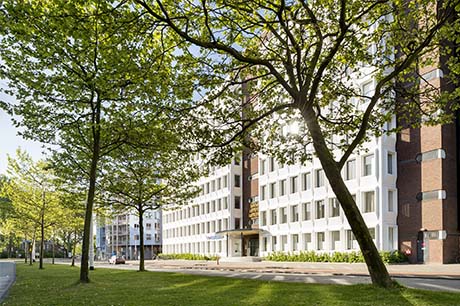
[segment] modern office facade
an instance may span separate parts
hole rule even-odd
[[[123,256],[127,259],[138,259],[140,255],[140,244],[139,219],[134,213],[127,213],[123,214],[117,214],[112,217],[98,218],[96,228],[96,258],[100,260],[107,260],[111,255]],[[154,254],[160,253],[162,249],[162,240],[161,223],[162,215],[160,210],[147,211],[144,216],[144,244],[145,258],[148,259],[152,258]]]

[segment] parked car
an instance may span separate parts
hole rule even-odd
[[[119,257],[115,256],[117,255],[112,255],[110,259],[109,258],[109,263],[112,264],[125,264],[125,258],[123,256]]]

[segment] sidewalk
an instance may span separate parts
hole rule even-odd
[[[14,282],[16,277],[16,267],[14,262],[9,262],[3,261],[5,262],[0,262],[0,302],[2,302],[4,298],[5,298],[7,294],[9,289]]]
[[[337,275],[348,275],[365,276],[369,275],[366,265],[363,263],[321,263],[299,262],[274,262],[270,261],[254,262],[220,262],[219,266],[215,261],[199,261],[177,260],[146,260],[145,263],[147,269],[190,269],[211,270],[234,271],[264,273],[279,273],[302,274]],[[460,264],[447,264],[443,265],[439,264],[394,264],[386,266],[391,276],[406,277],[429,278],[460,279]],[[139,261],[127,261],[128,264],[137,265]]]

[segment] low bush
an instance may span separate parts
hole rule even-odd
[[[361,252],[354,252],[356,251],[348,252],[320,253],[313,251],[301,251],[300,253],[296,254],[289,252],[275,252],[265,257],[265,260],[274,261],[297,262],[326,262],[349,263],[357,263],[364,262],[364,258]],[[380,255],[382,259],[385,263],[398,263],[407,261],[407,257],[402,253],[398,251],[381,251]]]
[[[208,255],[210,256],[198,254],[185,253],[183,254],[158,254],[158,258],[160,259],[167,260],[174,260],[174,259],[178,260],[182,259],[183,260],[217,260],[218,256],[214,255]]]

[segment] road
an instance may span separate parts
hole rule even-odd
[[[358,275],[342,275],[320,274],[306,274],[284,273],[265,273],[253,272],[231,271],[208,270],[194,269],[182,269],[152,268],[147,265],[146,269],[150,271],[184,273],[196,275],[217,276],[233,278],[254,279],[268,281],[298,282],[303,283],[311,283],[334,284],[344,285],[361,284],[371,284],[370,277]],[[427,290],[460,292],[460,279],[436,278],[399,277],[393,277],[394,280],[407,287]],[[111,265],[104,263],[96,263],[96,267],[113,268],[133,270],[137,270],[137,265]]]

